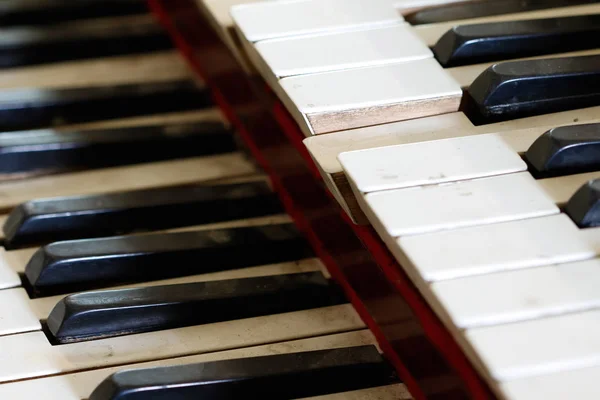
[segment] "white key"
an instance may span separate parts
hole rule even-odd
[[[364,193],[383,190],[403,188],[493,176],[527,170],[527,165],[512,148],[495,134],[462,137],[410,144],[383,147],[339,154],[338,158],[348,177],[359,191]]]
[[[365,328],[364,325],[350,304],[337,306],[203,325],[62,345],[52,346],[42,331],[0,337],[0,382],[37,377],[53,374],[72,372],[85,369],[98,368],[211,352],[240,347],[253,346],[280,341],[298,339]]]
[[[426,59],[413,62],[290,77],[280,80],[282,100],[294,115],[300,125],[314,134],[324,133],[438,114],[457,110],[462,94],[460,87],[441,67],[435,59]]]
[[[0,209],[11,208],[21,203],[35,198],[105,193],[191,183],[241,175],[255,172],[254,166],[250,163],[239,152],[224,155],[201,157],[103,169],[91,171],[76,172],[4,183],[0,184]]]
[[[399,23],[404,20],[393,6],[394,0],[371,0],[367,3],[361,0],[289,0],[287,1],[260,2],[254,4],[240,5],[232,7],[230,12],[236,25],[248,41],[253,42],[280,37],[338,30],[355,29],[368,26],[379,26]]]
[[[22,287],[0,291],[0,336],[42,329],[39,320],[45,320],[58,302],[68,294],[30,299]],[[325,271],[318,259],[306,259],[290,262],[280,263],[197,275],[146,282],[142,282],[107,288],[98,288],[97,290],[149,287],[163,285],[179,284],[266,276],[316,271]]]
[[[600,366],[600,310],[585,312],[504,325],[467,330],[465,334],[466,340],[478,355],[482,363],[494,380],[503,381],[586,367]]]
[[[0,398],[14,400],[40,398],[47,400],[80,400],[89,397],[91,393],[100,382],[111,374],[126,369],[178,365],[229,359],[262,356],[354,346],[368,345],[375,344],[375,339],[369,331],[364,330],[354,332],[344,333],[294,341],[277,343],[247,348],[243,348],[206,354],[143,363],[95,370],[0,385]],[[411,398],[403,384],[396,385],[360,391],[361,397],[356,398],[363,400],[389,400],[396,399],[407,400]],[[347,399],[352,397],[342,397]]]
[[[600,232],[595,229],[596,243],[583,239],[579,229],[565,213],[551,216],[489,225],[479,226],[422,235],[402,237],[397,240],[397,250],[406,256],[426,281],[436,281],[511,270],[591,259],[600,253]]]
[[[1,247],[0,248],[0,270],[4,269],[9,271],[13,271],[13,273],[24,273],[26,265],[33,255],[38,248],[29,248],[13,250],[8,251]]]
[[[372,66],[401,62],[407,62],[433,57],[431,50],[421,42],[409,25],[405,24],[356,31],[331,33],[263,41],[256,44],[256,49],[273,75],[277,78],[305,74]]]
[[[0,260],[0,289],[5,289],[19,286],[21,285],[19,276],[17,274],[12,268]]]
[[[591,173],[586,173],[543,179],[538,181],[539,186],[546,192],[548,196],[552,197],[556,203],[561,205],[566,203],[578,189],[590,180],[592,180],[600,178],[600,172],[589,172]]]
[[[370,213],[374,214],[378,224],[391,236],[403,236],[471,226],[489,224],[556,214],[560,211],[551,198],[545,195],[531,176],[525,172],[447,184],[378,192],[367,194],[364,198]]]
[[[529,377],[500,383],[499,388],[506,398],[513,400],[563,400],[567,399],[588,400],[597,400],[600,396],[600,386],[597,379],[600,375],[600,366],[569,371],[564,371],[557,373],[535,377]]]
[[[461,328],[469,328],[486,325],[493,325],[586,310],[600,307],[600,259],[595,259],[574,263],[561,264],[523,270],[458,279],[433,283],[431,289],[439,302],[443,305],[455,325]]]
[[[23,332],[40,330],[41,326],[40,321],[33,311],[29,303],[30,299],[24,289],[20,288],[13,288],[0,291],[0,336]]]

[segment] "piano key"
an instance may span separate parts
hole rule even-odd
[[[251,218],[198,225],[174,228],[156,231],[153,233],[172,233],[196,231],[206,231],[224,229],[252,227],[258,227],[268,225],[273,225],[288,224],[292,222],[291,218],[286,214],[278,214],[261,217]],[[5,275],[12,271],[21,275],[25,274],[25,267],[33,255],[38,249],[36,247],[11,250],[7,251],[4,247],[0,247],[0,268]]]
[[[358,191],[365,193],[384,190],[405,188],[413,186],[429,185],[527,171],[527,166],[514,150],[510,147],[497,135],[487,134],[384,147],[341,153],[338,157],[346,174]]]
[[[482,363],[493,379],[497,381],[504,381],[582,368],[599,366],[600,360],[600,327],[599,323],[600,311],[590,311],[504,325],[466,330],[465,337],[468,343],[477,353]]]
[[[395,374],[374,346],[358,346],[354,347],[238,359],[146,369],[136,369],[118,372],[105,379],[91,394],[90,400],[126,399],[137,398],[140,394],[163,397],[174,396],[188,399],[215,395],[222,398],[239,398],[249,394],[253,397],[272,399],[295,398],[333,393],[387,385],[396,382]]]
[[[158,162],[129,166],[116,167],[82,172],[75,172],[52,176],[40,177],[23,181],[5,182],[0,185],[0,210],[10,209],[24,202],[38,198],[80,195],[105,194],[123,191],[156,188],[203,182],[218,179],[235,177],[256,172],[255,167],[239,153]],[[90,186],[89,182],[95,183]]]
[[[526,152],[525,156],[529,164],[539,173],[565,172],[590,169],[598,169],[600,162],[598,158],[600,141],[600,124],[595,123],[582,125],[557,127],[546,132],[537,139]]]
[[[153,331],[282,313],[341,304],[345,302],[341,293],[330,286],[328,280],[319,272],[296,274],[161,286],[138,289],[128,289],[91,292],[70,295],[59,301],[47,318],[46,324],[53,340],[62,343],[82,341]]]
[[[434,59],[426,59],[412,62],[291,77],[280,80],[282,99],[295,118],[307,135],[354,128],[457,111],[462,93],[456,82],[445,73]],[[370,82],[363,86],[358,82]]]
[[[430,49],[422,43],[409,26],[399,24],[389,26],[357,30],[308,35],[263,41],[256,43],[256,50],[260,56],[258,66],[264,75],[272,76],[273,82],[280,78],[290,76],[380,65],[401,62],[409,62],[433,57]]]
[[[182,56],[174,50],[158,52],[82,60],[40,65],[4,70],[0,76],[0,89],[24,88],[51,89],[85,87],[171,81],[191,78],[191,73]]]
[[[0,129],[4,131],[30,129],[44,127],[51,125],[60,125],[87,122],[102,119],[120,118],[155,113],[199,109],[209,107],[212,103],[209,91],[190,80],[162,82],[97,87],[41,90],[35,89],[15,89],[3,91],[0,95]]]
[[[229,269],[233,269],[268,263],[287,261],[306,257],[312,254],[309,246],[293,226],[285,224],[261,227],[151,234],[56,242],[40,248],[29,261],[25,269],[26,281],[39,296],[95,287],[104,287],[111,284],[161,279]]]
[[[135,364],[135,368],[150,368],[201,362],[224,360],[247,357],[253,357],[337,348],[348,346],[358,346],[375,344],[375,339],[368,330],[356,331],[298,340],[274,343],[266,345],[222,351],[192,356]],[[111,374],[132,366],[105,368],[0,385],[0,397],[17,400],[34,398],[40,396],[48,400],[76,400],[87,399],[98,384]],[[413,398],[402,383],[377,388],[343,393],[343,399],[378,400],[409,400]],[[313,400],[338,400],[337,394],[310,399]]]
[[[45,334],[40,331],[0,337],[0,346],[3,350],[0,355],[0,382],[5,382],[71,372],[184,356],[305,338],[362,329],[364,325],[350,304],[334,306],[216,323],[140,334],[102,339],[86,342],[73,343],[57,346],[50,344]]]
[[[45,320],[55,307],[65,296],[76,292],[44,297],[38,297],[30,298],[23,288],[19,287],[0,291],[0,299],[7,299],[0,303],[0,335],[21,333],[41,329],[40,321]],[[237,269],[220,271],[153,281],[148,281],[110,287],[109,290],[136,289],[168,285],[176,285],[203,282],[212,282],[222,280],[240,279],[299,273],[318,272],[328,276],[325,268],[317,258],[307,258],[297,260]],[[14,310],[23,310],[17,313]]]
[[[12,289],[0,290],[0,336],[33,331],[38,331],[42,329],[40,320],[30,305],[30,301],[26,291],[22,288],[10,288]]]
[[[545,193],[528,173],[517,173],[454,183],[370,193],[364,196],[365,205],[363,209],[381,235],[385,231],[387,235],[396,236],[411,235],[470,226],[497,223],[555,214],[560,212],[552,198]]]
[[[103,195],[64,197],[32,200],[19,206],[13,210],[3,228],[5,235],[4,248],[10,249],[29,245],[69,239],[79,239],[185,226],[255,217],[284,212],[277,196],[266,183],[258,181],[238,184],[206,185],[195,185],[142,190]]]
[[[600,385],[597,385],[597,378],[600,373],[600,366],[566,371],[534,377],[530,377],[503,382],[499,383],[499,389],[506,397],[516,400],[542,399],[547,400],[559,400],[571,397],[583,400],[592,400],[600,397]]]
[[[580,228],[585,228],[600,226],[599,200],[600,200],[600,179],[595,179],[587,182],[572,196],[564,208],[566,212]]]
[[[367,8],[360,0],[291,0],[284,0],[240,5],[232,7],[230,12],[238,30],[242,32],[244,37],[251,42],[288,36],[340,30],[358,29],[362,27],[390,25],[402,22],[403,18],[392,6],[395,0],[376,0],[371,2]]]
[[[596,84],[597,66],[600,61],[600,56],[588,56],[584,57],[561,58],[500,63],[489,68],[472,83],[468,90],[468,94],[474,114],[470,119],[483,123],[566,110],[596,105],[600,100],[600,89]]]
[[[459,24],[475,24],[508,21],[514,21],[572,16],[596,14],[600,12],[600,5],[594,0],[580,2],[578,0],[575,2],[565,2],[563,7],[556,7],[506,14],[488,16],[434,23],[414,26],[415,31],[422,41],[429,46],[434,46],[441,37],[449,30]]]
[[[600,172],[591,172],[585,173],[571,175],[554,177],[537,180],[539,186],[548,196],[552,198],[557,205],[564,207],[576,191],[588,181],[600,178]]]
[[[441,37],[433,49],[436,59],[445,67],[493,61],[500,61],[515,58],[596,48],[600,46],[599,31],[600,14],[590,15],[531,20],[501,22],[482,24],[460,25],[454,27]]]
[[[420,10],[405,16],[406,21],[413,25],[431,24],[441,22],[450,22],[499,15],[521,13],[531,11],[574,6],[580,4],[585,4],[594,3],[594,0],[554,0],[539,2],[541,1],[503,0],[488,0],[484,2],[470,2],[454,4],[446,4]]]
[[[0,290],[15,287],[20,286],[21,282],[19,277],[15,271],[3,263],[0,263]]]
[[[477,276],[432,283],[431,289],[454,323],[460,329],[509,323],[595,309],[600,306],[600,298],[597,289],[600,278],[600,258],[585,261],[545,266],[536,268]]]
[[[68,1],[61,1],[17,0],[19,1],[7,1],[0,4],[0,26],[5,27],[21,25],[45,25],[68,21],[102,17],[127,15],[143,13],[149,11],[144,0],[89,0],[72,2]]]
[[[151,15],[141,15],[113,18],[104,18],[67,22],[49,27],[22,27],[5,29],[0,40],[0,68],[10,68],[69,60],[94,58],[127,54],[144,53],[172,48],[172,44],[169,37]]]
[[[0,178],[10,179],[12,175],[25,173],[34,174],[52,173],[71,170],[101,168],[206,155],[210,155],[233,152],[237,147],[230,130],[220,122],[201,122],[203,123],[168,125],[108,130],[92,130],[88,131],[62,130],[58,133],[53,129],[26,131],[19,131],[15,133],[0,133]]]

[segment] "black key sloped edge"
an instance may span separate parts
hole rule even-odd
[[[0,93],[0,132],[31,129],[102,120],[207,108],[213,106],[210,91],[190,80],[122,85],[86,88],[32,90],[28,89],[8,90]]]
[[[257,227],[140,235],[56,242],[45,246],[36,251],[25,268],[26,283],[32,296],[50,295],[110,286],[122,283],[140,282],[206,273],[301,259],[314,256],[310,247],[292,223]]]
[[[237,147],[230,129],[220,122],[206,122],[180,124],[84,131],[56,131],[51,129],[41,130],[0,133],[0,173],[10,179],[10,174],[35,173],[54,173],[69,170],[103,168],[188,157],[216,154],[235,151]]]
[[[600,55],[592,56],[570,57],[506,62],[493,65],[487,69],[474,80],[463,99],[463,109],[469,118],[477,125],[507,120],[600,105]]]
[[[580,5],[596,3],[598,0],[486,0],[484,1],[468,1],[455,4],[451,4],[431,7],[420,10],[405,16],[405,20],[413,25],[418,25],[445,22],[458,21],[468,19],[508,14],[562,7],[570,7]]]
[[[70,240],[119,235],[128,233],[173,228],[249,218],[282,213],[283,208],[276,195],[265,182],[250,182],[241,184],[207,185],[202,184],[131,191],[111,194],[52,198],[33,200],[18,206],[10,213],[3,227],[5,238],[4,246],[8,249],[30,246],[36,244],[46,244],[60,240]]]
[[[122,371],[110,375],[92,393],[89,400],[130,400],[150,397],[155,400],[178,399],[210,399],[229,400],[247,398],[277,400],[309,397],[369,388],[387,385],[399,382],[393,370],[373,346],[351,347],[219,361],[175,366]]]
[[[530,166],[530,172],[539,177],[543,177],[569,174],[600,170],[600,123],[557,127],[547,131],[534,141],[525,154],[525,158]]]
[[[67,296],[58,302],[49,315],[46,324],[57,343],[66,343],[181,327],[248,318],[341,304],[345,302],[341,292],[326,279],[321,272],[304,273],[171,285],[81,293]]]
[[[436,58],[443,67],[453,67],[463,65],[505,60],[574,51],[600,48],[600,14],[542,19],[497,22],[491,23],[455,26],[443,35],[432,49]]]
[[[564,208],[565,213],[581,228],[587,228],[600,226],[600,179],[596,179],[588,182],[581,187],[568,201]]]

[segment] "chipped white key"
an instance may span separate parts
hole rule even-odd
[[[501,381],[521,378],[600,365],[600,310],[584,312],[504,325],[466,330],[465,337],[467,342],[477,354],[493,379]]]
[[[431,289],[439,302],[450,316],[454,324],[461,328],[507,323],[591,309],[600,307],[600,259],[596,258],[591,260],[492,274],[432,283]]]
[[[235,6],[231,8],[230,12],[237,27],[243,34],[246,40],[253,42],[280,37],[338,30],[355,29],[368,26],[379,26],[399,23],[403,21],[402,15],[393,7],[394,0],[370,0],[366,2],[362,0],[282,0],[284,1],[261,2]]]
[[[430,58],[412,62],[289,77],[280,80],[280,97],[304,130],[316,134],[361,127],[457,111],[462,94],[461,88],[441,67],[435,59]]]
[[[322,34],[269,40],[256,43],[256,49],[264,62],[275,78],[279,78],[297,75],[380,65],[401,62],[406,62],[433,57],[431,50],[421,42],[409,25],[405,24],[372,28],[363,30]]]
[[[588,400],[596,400],[600,398],[600,386],[597,379],[600,375],[600,367],[592,367],[561,372],[535,377],[529,377],[500,383],[499,388],[506,398],[513,400],[563,400],[567,399]]]
[[[41,326],[40,321],[32,310],[29,297],[23,288],[13,288],[0,291],[0,336],[23,332],[40,330]]]
[[[600,250],[600,231],[595,230],[596,244],[591,240],[584,240],[580,234],[580,230],[566,214],[559,214],[550,216],[453,230],[422,235],[402,237],[397,240],[398,249],[392,249],[403,253],[426,281],[435,281],[540,266],[585,260],[596,257]]]
[[[526,172],[453,183],[371,193],[364,196],[367,212],[373,214],[378,224],[391,236],[401,236],[431,232],[477,225],[489,224],[556,214],[560,211],[551,199],[537,185],[536,181]]]
[[[511,147],[495,134],[480,135],[376,148],[339,154],[338,158],[348,177],[359,191],[364,193],[391,189],[395,189],[493,176],[527,170],[527,165]]]

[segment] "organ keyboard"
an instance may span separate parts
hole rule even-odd
[[[206,85],[191,72],[165,32],[149,12],[145,1],[88,0],[76,3],[59,0],[15,0],[0,6],[2,31],[0,90],[0,169],[3,225],[0,271],[0,398],[84,399],[167,398],[227,397],[288,398],[399,398],[412,398],[380,351],[375,340],[300,231],[292,223],[266,175],[246,155],[233,127],[214,103]]]
[[[598,80],[597,1],[546,2],[409,0],[275,0],[260,2],[237,0],[151,0],[150,4],[202,81],[189,71],[164,32],[139,1],[77,3],[15,0],[0,11],[3,30],[0,117],[0,209],[5,212],[0,270],[0,397],[9,398],[103,399],[197,397],[317,398],[322,399],[496,398],[517,399],[597,398],[597,346],[596,243]],[[342,220],[315,177],[319,176],[354,222],[373,225],[376,233]],[[243,154],[250,151],[270,179]],[[410,388],[410,394],[381,352]]]

